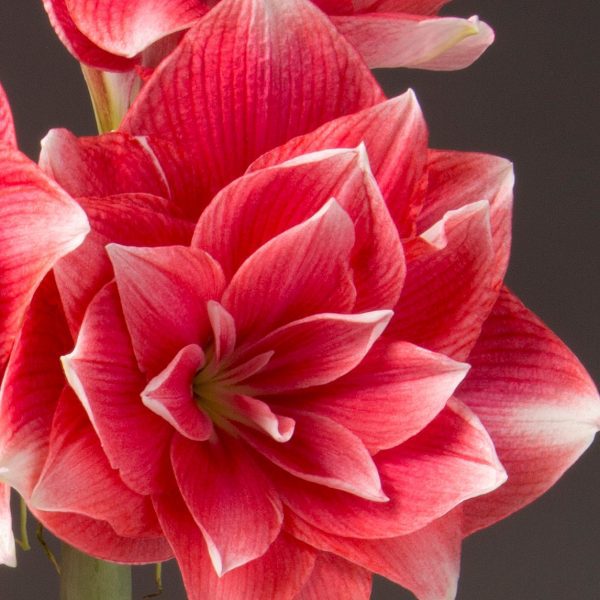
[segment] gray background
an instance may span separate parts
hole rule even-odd
[[[524,3],[493,0],[455,0],[445,12],[465,16],[477,13],[496,28],[497,42],[474,66],[464,71],[446,74],[398,70],[378,73],[388,94],[398,94],[410,85],[415,89],[428,119],[433,147],[484,151],[508,157],[515,163],[517,177],[513,251],[507,283],[569,344],[598,382],[598,357],[599,309],[597,297],[599,262],[598,231],[598,100],[599,96],[597,27],[600,15],[596,1],[528,0]],[[548,494],[517,515],[465,541],[458,600],[600,600],[600,444],[596,443],[570,472]],[[5,86],[14,111],[21,148],[32,157],[38,156],[39,140],[50,127],[64,126],[79,134],[91,134],[95,130],[77,63],[66,53],[50,29],[39,0],[1,0],[0,79]],[[19,553],[19,569],[0,568],[0,600],[57,599],[57,579],[38,545],[30,553]],[[165,578],[164,600],[179,600],[185,597],[175,569],[169,566]],[[378,581],[372,598],[407,600],[413,596],[386,582]],[[135,599],[153,591],[152,570],[140,567],[135,576]]]

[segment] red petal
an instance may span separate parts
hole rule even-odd
[[[356,111],[383,99],[382,92],[363,63],[320,11],[304,0],[290,0],[283,5],[279,0],[252,0],[245,2],[223,0],[188,33],[176,51],[159,67],[134,104],[123,124],[123,130],[136,133],[152,133],[175,137],[187,150],[187,163],[182,167],[196,173],[200,199],[206,203],[218,190],[244,172],[250,162],[266,151],[333,118]]]
[[[321,553],[317,555],[312,573],[299,594],[294,600],[338,600],[342,598],[346,600],[370,600],[372,579],[370,572],[330,553]]]
[[[165,370],[151,380],[142,393],[142,402],[151,410],[171,424],[180,434],[192,440],[201,441],[208,440],[213,431],[212,423],[209,417],[197,405],[194,399],[192,387],[194,374],[204,365],[205,359],[202,349],[193,343],[182,349],[175,357]]]
[[[117,534],[127,537],[158,537],[161,533],[150,499],[132,491],[124,484],[116,470],[112,469],[86,414],[72,390],[65,388],[55,413],[51,432],[49,453],[43,472],[28,502],[39,510],[77,513],[110,523]]]
[[[162,490],[168,482],[168,448],[173,428],[145,407],[142,403],[140,395],[145,385],[145,379],[139,371],[119,301],[116,283],[111,283],[101,290],[88,308],[73,353],[62,358],[67,378],[86,409],[113,468],[117,468],[126,484],[138,493],[146,494]]]
[[[114,278],[114,272],[105,249],[107,243],[114,242],[126,245],[152,246],[174,244],[187,244],[190,238],[191,224],[178,218],[173,217],[165,207],[165,201],[155,196],[140,193],[115,195],[102,198],[81,198],[80,202],[85,209],[93,229],[78,250],[61,259],[55,266],[54,271],[67,318],[72,333],[76,335],[82,322],[85,310],[97,292],[107,283]]]
[[[220,577],[215,572],[209,558],[204,539],[193,520],[182,500],[175,496],[162,496],[155,499],[156,510],[166,535],[173,547],[183,578],[189,600],[270,600],[293,600],[309,576],[314,564],[314,551],[282,532],[263,556]]]
[[[40,474],[46,458],[53,416],[58,400],[65,383],[64,375],[60,362],[60,356],[71,349],[73,345],[53,278],[50,274],[42,283],[33,298],[25,317],[23,325],[9,361],[2,385],[0,408],[0,469],[3,479],[18,490],[24,497],[28,498]]]
[[[466,531],[470,532],[488,526],[526,505],[546,491],[581,454],[588,447],[600,425],[600,397],[591,379],[577,359],[555,335],[550,331],[508,291],[504,289],[469,358],[473,369],[457,393],[480,417],[495,442],[498,454],[508,473],[508,482],[494,493],[470,502],[465,507]]]
[[[453,600],[456,596],[460,562],[460,555],[462,536],[460,511],[456,510],[434,521],[422,529],[404,536],[385,539],[363,540],[329,535],[314,528],[296,517],[291,519],[288,528],[294,536],[322,550],[337,554],[352,562],[389,579],[412,591],[419,600]]]
[[[489,205],[484,200],[447,213],[444,218],[418,238],[405,245],[407,261],[407,276],[399,303],[394,309],[396,315],[385,334],[392,339],[403,339],[432,350],[446,354],[457,360],[464,360],[479,336],[480,330],[495,302],[504,272],[503,266],[495,261],[489,219]]]
[[[207,301],[207,311],[213,332],[214,346],[214,358],[217,364],[224,358],[228,357],[233,351],[235,347],[237,338],[234,320],[230,313],[218,302],[211,300]]]
[[[5,91],[0,84],[0,143],[6,144],[11,147],[16,149],[17,145],[16,136],[12,114]]]
[[[454,401],[420,433],[396,448],[378,453],[374,458],[380,474],[384,493],[391,499],[386,503],[375,503],[332,490],[326,490],[305,482],[300,485],[292,478],[278,479],[278,488],[285,503],[303,519],[324,531],[337,535],[361,538],[387,538],[412,533],[438,518],[465,500],[495,489],[505,480],[506,476],[496,456],[493,444],[480,422],[470,411]]]
[[[278,329],[255,344],[239,350],[240,354],[255,355],[270,351],[274,353],[271,359],[260,371],[245,382],[251,389],[258,390],[260,395],[271,394],[325,384],[342,376],[358,365],[385,328],[392,315],[391,311],[382,310],[354,315],[321,314],[296,321]]]
[[[276,465],[298,478],[352,494],[376,502],[387,501],[386,495],[382,491],[378,471],[371,457],[359,438],[337,423],[325,417],[282,408],[296,423],[294,434],[289,441],[283,444],[246,428],[240,431],[243,438],[258,451]]]
[[[494,40],[493,30],[485,23],[480,21],[475,17],[464,19],[452,17],[431,17],[381,12],[346,16],[336,16],[331,19],[338,29],[357,50],[371,68],[394,67],[407,67],[446,71],[465,68],[474,62]]]
[[[280,500],[273,487],[243,443],[224,433],[206,443],[196,443],[175,435],[172,447],[171,458],[176,479],[183,498],[205,538],[209,554],[216,572],[220,576],[263,555],[279,534],[283,516]]]
[[[154,42],[171,33],[187,28],[208,11],[207,3],[196,0],[139,0],[123,2],[116,2],[112,0],[65,0],[71,17],[81,32],[99,46],[111,53],[132,58]]]
[[[418,231],[423,232],[442,218],[447,211],[458,209],[468,204],[486,199],[490,205],[490,222],[497,267],[501,271],[506,268],[510,250],[512,207],[514,176],[512,164],[505,159],[490,155],[475,153],[429,150],[427,170],[428,184],[424,206],[418,217]]]
[[[42,0],[52,24],[58,36],[66,47],[78,60],[104,69],[121,70],[128,70],[134,67],[135,61],[113,55],[100,48],[84,35],[80,31],[71,16],[65,0]]]
[[[106,560],[129,564],[142,564],[165,561],[173,557],[173,552],[164,537],[134,538],[119,536],[108,523],[77,514],[54,512],[46,512],[30,508],[34,516],[48,529],[60,539],[87,554]]]
[[[441,8],[451,0],[352,0],[354,6],[357,12],[365,12],[369,11],[378,12],[396,12],[418,14],[425,15],[436,14]]]
[[[36,288],[58,259],[79,246],[89,231],[87,219],[82,209],[54,183],[44,176],[37,166],[20,153],[6,145],[0,145],[0,246],[2,250],[0,257],[0,325],[2,336],[0,340],[0,372],[2,371],[27,307]]]
[[[17,563],[16,558],[16,549],[14,535],[12,529],[12,522],[10,500],[11,489],[9,485],[0,483],[0,564],[16,567]]]
[[[239,340],[254,340],[279,326],[316,313],[329,312],[347,312],[353,308],[356,294],[350,269],[350,255],[355,241],[353,224],[349,215],[332,199],[311,218],[277,236],[261,247],[244,262],[235,274],[223,295],[223,305],[233,315]]]
[[[366,147],[370,166],[385,200],[402,236],[407,236],[413,233],[415,219],[423,199],[420,192],[421,180],[427,158],[427,129],[414,93],[410,91],[403,95],[358,112],[329,122],[312,132],[295,138],[260,157],[250,166],[252,170],[275,165],[302,154],[328,148],[355,147],[363,141]]]
[[[294,399],[294,407],[329,417],[359,436],[372,453],[396,446],[422,430],[442,409],[468,371],[468,365],[456,362],[446,357],[404,342],[390,343],[383,340],[376,343],[360,364],[345,376],[325,386],[304,391]]]
[[[210,325],[205,307],[208,300],[220,298],[225,284],[220,266],[206,252],[181,246],[169,246],[157,248],[138,248],[109,244],[107,250],[114,267],[120,299],[135,353],[140,367],[151,376],[160,373],[184,345],[205,341],[210,331]]]

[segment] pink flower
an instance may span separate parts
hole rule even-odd
[[[104,130],[116,129],[149,72],[175,48],[184,31],[201,21],[219,0],[44,0],[44,6],[57,33],[70,52],[85,65],[84,72],[93,98],[98,120]],[[371,67],[408,67],[438,70],[451,70],[465,68],[475,61],[494,40],[493,30],[475,16],[468,19],[435,16],[446,0],[313,0],[315,4],[331,17],[332,22]],[[282,0],[280,10],[296,11],[295,3]],[[318,12],[305,12],[307,20],[307,31]]]
[[[18,335],[24,316],[35,290],[46,274],[61,257],[80,245],[89,230],[89,226],[83,210],[33,163],[17,150],[15,133],[11,113],[4,91],[0,86],[0,248],[0,326],[2,333],[0,340],[0,377],[4,372],[8,357]],[[15,552],[11,521],[9,501],[11,469],[22,465],[10,465],[10,458],[12,442],[11,435],[7,431],[0,452],[7,458],[0,469],[0,564],[15,565]]]
[[[461,538],[514,512],[544,492],[588,446],[600,424],[600,404],[596,389],[575,357],[502,284],[509,253],[512,174],[509,162],[492,156],[427,149],[427,130],[412,92],[387,101],[362,62],[313,6],[298,0],[292,12],[275,3],[223,1],[193,28],[147,83],[119,132],[82,140],[58,129],[45,139],[40,163],[85,209],[93,229],[80,248],[60,260],[30,303],[1,388],[0,439],[0,466],[45,525],[81,550],[121,562],[150,562],[176,555],[191,600],[369,598],[371,572],[380,573],[428,600],[455,596]]]

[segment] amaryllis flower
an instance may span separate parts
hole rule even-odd
[[[13,468],[11,481],[46,526],[87,553],[122,562],[150,562],[176,555],[190,600],[369,598],[371,572],[380,573],[428,600],[454,597],[462,537],[514,512],[544,492],[588,446],[600,424],[600,403],[596,389],[575,357],[502,284],[509,253],[512,174],[510,162],[491,156],[428,149],[426,127],[412,92],[387,101],[361,60],[323,16],[307,2],[240,2],[224,0],[196,25],[148,82],[119,132],[81,140],[63,130],[52,131],[44,143],[40,164],[85,210],[93,229],[81,247],[60,260],[33,298],[9,362],[2,391],[0,440],[13,439]]]
[[[38,167],[17,150],[15,133],[11,113],[4,91],[0,86],[0,248],[0,372],[0,378],[3,373],[11,350],[19,333],[25,313],[35,291],[46,274],[59,259],[79,245],[90,229],[84,211],[58,186],[42,173]],[[15,565],[14,539],[12,533],[9,499],[10,456],[0,469],[0,564]],[[9,433],[3,440],[2,452],[4,456],[10,455],[11,438]]]
[[[151,69],[173,50],[184,32],[203,18],[219,0],[42,0],[59,37],[74,56],[82,62],[99,121],[104,130],[115,129]],[[446,0],[313,0],[318,7],[330,16],[332,22],[371,67],[408,67],[438,70],[452,70],[467,67],[493,42],[494,34],[490,27],[474,16],[469,19],[436,16]],[[295,3],[282,0],[280,10],[295,11]],[[312,13],[305,25],[308,32],[316,13]]]

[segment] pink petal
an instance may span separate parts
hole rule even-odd
[[[407,260],[407,276],[400,301],[394,309],[395,315],[386,334],[392,339],[403,339],[437,352],[443,353],[457,360],[464,360],[479,336],[480,330],[495,302],[504,272],[504,264],[497,263],[494,254],[490,226],[488,202],[481,201],[447,213],[444,218],[416,239],[405,245]]]
[[[197,0],[138,0],[126,2],[115,2],[111,0],[66,0],[66,5],[73,20],[82,33],[103,49],[114,54],[132,58],[156,41],[169,34],[189,27],[209,10],[206,4]]]
[[[291,418],[277,415],[271,409],[267,403],[252,397],[240,395],[234,395],[219,400],[222,408],[228,411],[227,416],[229,419],[234,420],[267,434],[274,440],[281,443],[288,442],[294,433],[295,425],[295,421]]]
[[[496,492],[468,503],[465,507],[466,531],[470,532],[488,526],[526,505],[546,491],[583,452],[593,440],[595,432],[600,428],[600,400],[594,384],[578,360],[555,335],[551,332],[507,290],[503,290],[477,344],[469,356],[473,369],[457,393],[480,417],[493,438],[500,458],[508,473],[508,482]]]
[[[116,283],[111,283],[101,290],[89,306],[79,334],[75,348],[70,355],[63,357],[63,364],[67,378],[84,406],[101,441],[112,467],[118,469],[126,484],[141,495],[161,491],[168,482],[168,448],[173,430],[165,421],[147,409],[142,403],[140,395],[145,386],[145,379],[139,371],[119,301]]]
[[[490,155],[475,153],[429,150],[427,169],[428,184],[424,206],[418,217],[418,231],[423,232],[442,218],[447,211],[458,209],[466,205],[483,199],[489,201],[491,229],[496,261],[499,269],[504,269],[508,261],[510,249],[512,210],[514,175],[512,163],[505,159]]]
[[[456,362],[440,354],[433,353],[405,342],[388,343],[383,340],[376,343],[360,364],[345,376],[325,386],[302,392],[293,404],[302,410],[329,417],[342,425],[358,436],[372,453],[396,446],[421,431],[442,409],[468,371],[468,365]]]
[[[465,500],[491,491],[504,482],[506,475],[496,456],[492,441],[478,419],[465,407],[453,401],[420,433],[398,447],[378,453],[374,458],[381,478],[383,491],[391,500],[386,503],[376,503],[332,490],[325,490],[309,483],[281,477],[276,482],[284,502],[292,511],[315,527],[336,535],[368,539],[394,537],[411,533],[440,517]]]
[[[18,490],[24,497],[28,498],[42,470],[46,457],[53,416],[60,395],[65,384],[64,374],[60,363],[60,356],[72,348],[73,342],[70,336],[52,275],[48,275],[37,290],[27,311],[22,328],[17,339],[2,383],[0,409],[0,470],[3,479]]]
[[[171,458],[176,479],[183,498],[206,541],[207,548],[216,573],[220,576],[263,555],[279,534],[283,516],[280,500],[272,485],[243,443],[224,433],[208,442],[196,443],[175,435],[172,448]]]
[[[280,234],[261,247],[244,262],[235,274],[223,295],[223,306],[233,315],[239,340],[256,339],[279,326],[316,313],[329,312],[347,312],[353,308],[356,294],[350,268],[350,255],[355,241],[353,224],[349,215],[332,199],[310,219]]]
[[[17,563],[16,558],[16,549],[14,536],[12,528],[12,522],[10,502],[10,497],[11,489],[9,485],[0,483],[0,564],[6,565],[12,567],[16,567]]]
[[[40,510],[77,513],[109,523],[118,535],[129,537],[157,537],[161,534],[150,499],[135,493],[124,484],[116,470],[112,469],[86,414],[72,390],[65,388],[57,407],[53,422],[48,457],[42,473],[29,501],[31,505]]]
[[[315,565],[309,579],[305,584],[300,593],[294,600],[338,600],[342,598],[346,600],[369,600],[371,594],[372,580],[370,572],[330,553],[319,553],[316,558]]]
[[[371,173],[363,145],[355,150],[330,150],[303,155],[274,167],[253,172],[234,181],[220,192],[199,219],[192,244],[208,252],[218,260],[229,277],[249,255],[270,239],[309,218],[333,197],[353,220],[356,236],[351,261],[360,310],[390,307],[397,302],[404,276],[404,258],[396,229]]]
[[[228,357],[233,351],[235,347],[237,338],[234,319],[228,311],[218,302],[211,300],[207,301],[207,313],[212,328],[214,341],[214,357],[217,364],[224,358]]]
[[[105,249],[106,244],[112,242],[127,245],[152,246],[174,244],[187,244],[190,238],[191,224],[171,215],[163,199],[148,194],[137,193],[116,195],[100,198],[80,198],[80,203],[85,209],[93,229],[78,250],[61,259],[55,266],[55,276],[71,332],[76,335],[82,322],[85,310],[97,292],[114,277],[113,269]]]
[[[151,380],[142,393],[141,397],[144,405],[171,424],[180,434],[194,441],[203,441],[209,439],[213,431],[212,422],[203,410],[195,403],[192,386],[194,375],[204,365],[205,359],[202,349],[193,343],[182,349],[164,371]]]
[[[485,23],[474,17],[463,19],[452,17],[431,17],[382,12],[347,16],[336,16],[331,18],[338,29],[358,51],[370,68],[395,67],[407,67],[446,71],[465,68],[474,62],[494,40],[493,30]]]
[[[106,69],[119,70],[127,70],[133,68],[135,61],[113,55],[100,48],[82,33],[74,22],[67,5],[66,0],[42,0],[51,22],[58,36],[70,52],[80,61]]]
[[[43,525],[60,539],[83,552],[101,559],[128,564],[142,564],[165,561],[173,557],[173,552],[164,537],[140,537],[132,538],[118,535],[108,523],[77,514],[56,512],[46,512],[30,507],[31,512]]]
[[[413,92],[409,90],[407,93],[350,115],[339,118],[324,125],[311,132],[291,140],[260,157],[249,168],[253,170],[278,164],[302,154],[328,148],[354,147],[364,141],[370,166],[384,198],[402,236],[413,234],[414,221],[422,203],[421,180],[427,158],[427,132],[424,120]]]
[[[220,266],[206,252],[181,246],[171,246],[156,248],[139,248],[108,244],[107,250],[113,265],[120,298],[135,353],[140,367],[151,376],[160,373],[184,345],[206,341],[211,329],[205,307],[208,300],[220,298],[225,284]]]
[[[187,163],[183,166],[196,174],[200,199],[206,201],[225,185],[244,172],[250,162],[266,151],[297,135],[307,132],[327,121],[371,105],[383,99],[383,94],[366,67],[322,13],[310,3],[303,0],[289,0],[283,4],[278,0],[223,0],[188,33],[176,51],[159,67],[134,104],[123,124],[124,131],[140,134],[158,134],[173,136],[187,149]]]
[[[432,522],[424,528],[404,536],[384,539],[364,540],[330,535],[316,529],[295,516],[287,527],[294,536],[319,549],[337,554],[349,561],[385,577],[412,591],[419,600],[455,600],[460,564],[460,556],[462,536],[460,510],[457,509]]]
[[[294,434],[284,445],[249,429],[242,429],[240,433],[244,439],[258,451],[276,465],[300,479],[347,492],[374,502],[384,502],[388,499],[382,491],[378,471],[371,457],[359,438],[340,425],[326,417],[319,416],[288,409],[286,412],[296,423]]]
[[[16,149],[17,145],[16,136],[12,114],[5,91],[0,84],[0,142]]]
[[[3,334],[0,340],[0,372],[2,371],[27,307],[36,288],[58,259],[79,246],[89,231],[89,227],[84,211],[55,184],[43,175],[36,165],[19,152],[6,145],[0,144],[0,244],[2,251],[0,258],[0,326]]]
[[[293,600],[312,571],[315,552],[282,532],[263,556],[220,577],[216,574],[207,552],[205,541],[182,500],[176,496],[160,496],[155,499],[156,510],[167,538],[172,544],[183,579],[189,600],[275,600]]]
[[[269,351],[275,353],[261,371],[244,382],[252,389],[259,391],[260,395],[271,394],[325,384],[342,376],[358,365],[385,328],[392,315],[391,311],[383,310],[354,315],[320,314],[293,322],[276,330],[256,344],[239,350],[240,354],[254,355]]]
[[[369,11],[376,12],[396,12],[418,14],[425,15],[436,14],[442,6],[449,3],[450,0],[351,0],[357,12],[365,12]]]

